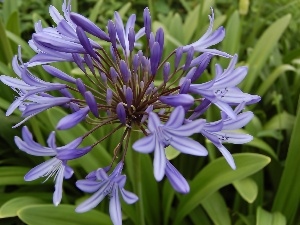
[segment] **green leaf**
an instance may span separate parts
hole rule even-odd
[[[7,0],[3,2],[3,8],[2,12],[3,14],[3,18],[6,24],[9,19],[9,18],[13,12],[18,11],[18,6],[19,0],[8,0],[7,2]]]
[[[184,38],[184,42],[182,43],[189,43],[193,35],[194,34],[198,24],[198,17],[199,13],[200,5],[198,5],[190,12],[189,12],[185,20],[183,27]]]
[[[259,87],[256,93],[257,95],[262,96],[267,92],[267,90],[271,88],[274,84],[274,83],[278,77],[282,74],[283,74],[288,71],[295,71],[295,68],[292,66],[288,64],[284,64],[279,66],[267,77],[267,79],[263,81],[261,85]]]
[[[180,153],[179,151],[174,148],[170,145],[169,146],[165,148],[166,159],[167,158],[169,160],[171,160],[177,157]]]
[[[130,8],[132,4],[131,2],[127,2],[124,6],[123,4],[123,7],[119,10],[118,11],[120,15],[121,18],[124,17],[127,12]]]
[[[169,33],[173,38],[176,37],[176,41],[177,40],[181,43],[185,42],[184,41],[184,37],[183,28],[182,19],[178,13],[176,13],[173,17],[169,26]]]
[[[29,184],[35,184],[38,182],[26,182],[24,179],[24,175],[31,169],[26,167],[7,166],[1,166],[0,169],[0,186],[3,185],[10,185]]]
[[[250,153],[242,153],[240,154],[234,154],[233,156],[237,167],[236,171],[231,169],[226,161],[223,157],[217,159],[213,161],[200,171],[190,184],[191,192],[187,195],[182,198],[178,207],[180,210],[176,215],[174,220],[176,225],[180,224],[183,218],[189,213],[207,197],[222,187],[231,183],[234,181],[241,179],[253,174],[258,171],[265,167],[270,162],[270,158],[263,155]]]
[[[171,210],[172,206],[172,202],[174,198],[175,194],[175,192],[170,183],[167,179],[166,181],[165,179],[162,192],[162,201],[161,201],[163,212],[163,219],[164,223],[163,224],[167,225]]]
[[[11,199],[18,198],[21,196],[31,197],[37,199],[38,199],[45,202],[51,202],[53,198],[53,193],[51,192],[40,192],[33,189],[29,186],[31,188],[32,192],[28,191],[28,189],[26,189],[21,192],[15,191],[16,192],[2,194],[1,198],[0,199],[0,205],[2,205],[11,200]]]
[[[83,157],[70,161],[70,163],[79,163],[87,172],[91,172],[99,167],[107,166],[111,161],[111,157],[104,147],[100,143],[96,147]],[[77,124],[74,128],[64,131],[57,131],[57,137],[63,144],[67,144],[73,140],[83,135],[89,131],[81,124]],[[57,127],[56,126],[59,120],[68,114],[64,111],[58,108],[53,108],[46,111],[49,120],[53,127]],[[88,135],[85,139],[86,146],[91,145],[97,142],[97,139],[92,135]]]
[[[245,179],[238,180],[233,182],[233,185],[243,199],[249,203],[253,203],[256,198],[258,194],[258,187],[256,183],[253,179],[249,178],[243,178]]]
[[[80,214],[75,212],[75,206],[69,205],[60,205],[56,207],[50,204],[42,204],[40,205],[33,205],[25,207],[18,211],[18,217],[25,223],[29,225],[89,225],[93,224],[102,225],[108,225],[112,224],[109,216],[101,212],[94,210],[84,213]]]
[[[18,11],[14,11],[16,12],[13,12],[10,16],[6,25],[6,29],[10,31],[15,34],[15,35],[20,36],[20,28],[19,15]]]
[[[10,63],[13,57],[13,52],[9,41],[6,35],[6,31],[1,20],[0,21],[0,32],[1,36],[0,41],[0,61],[4,61],[6,64]],[[4,2],[8,2],[10,1],[6,1]]]
[[[100,11],[101,5],[102,7],[103,0],[99,0],[95,5],[92,10],[89,17],[90,20],[95,23],[97,21],[97,17]]]
[[[265,124],[264,129],[265,130],[291,130],[293,127],[295,123],[295,116],[292,115],[284,111],[284,112],[281,113],[274,116]]]
[[[8,75],[8,76],[13,73],[10,67],[7,66],[7,65],[0,61],[0,73],[3,74]],[[1,101],[0,103],[1,105]]]
[[[30,47],[26,41],[25,41],[20,37],[13,33],[9,31],[6,31],[6,34],[9,39],[16,44],[21,46],[22,48],[22,55],[24,55],[28,57],[31,57],[35,55],[35,53]]]
[[[49,24],[45,21],[43,17],[38,14],[39,13],[34,12],[32,15],[32,22],[35,23],[39,21],[41,21],[43,27],[49,27]]]
[[[259,138],[254,137],[252,141],[244,144],[246,145],[258,148],[258,149],[262,150],[267,153],[275,159],[279,159],[278,158],[275,152],[274,151],[266,142]]]
[[[43,203],[43,201],[39,199],[32,197],[25,196],[21,197],[17,197],[10,200],[3,204],[0,209],[0,218],[14,217],[17,216],[17,211],[21,209],[26,206],[31,205],[37,204],[39,203]]]
[[[272,213],[270,213],[260,207],[258,207],[257,210],[256,225],[286,225],[286,219],[282,214],[278,212]]]
[[[203,207],[198,206],[188,215],[192,222],[191,224],[196,225],[211,225],[212,223],[206,212],[204,211]]]
[[[207,213],[215,225],[231,225],[231,221],[227,208],[225,201],[222,196],[219,192],[216,192],[214,193],[202,201],[202,205],[204,209]]]
[[[300,178],[299,180],[300,174],[300,153],[299,149],[300,143],[299,139],[300,129],[300,98],[299,96],[297,114],[289,144],[287,156],[285,163],[285,166],[275,198],[272,209],[272,211],[278,211],[282,212],[285,216],[289,224],[293,224],[293,221],[299,206],[300,196]]]
[[[226,28],[226,35],[223,41],[222,42],[222,51],[226,52],[229,54],[234,54],[238,52],[240,43],[240,20],[238,11],[234,11],[230,17],[227,23]],[[220,60],[220,64],[223,66],[225,66],[227,65],[229,61],[225,58],[221,58]]]
[[[61,12],[62,5],[62,1],[60,0],[51,0],[51,5],[52,5],[58,10]],[[72,6],[72,10],[73,12],[73,8]]]
[[[255,46],[251,54],[247,63],[249,67],[249,71],[248,74],[242,83],[242,87],[243,91],[249,93],[252,89],[254,83],[258,78],[259,73],[269,57],[274,47],[277,45],[278,41],[284,32],[290,21],[292,15],[288,14],[274,22],[263,34],[258,41]]]

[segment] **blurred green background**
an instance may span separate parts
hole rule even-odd
[[[168,152],[168,158],[175,158],[171,161],[189,181],[192,190],[187,196],[175,193],[166,179],[157,184],[153,178],[151,158],[147,155],[140,155],[137,163],[130,155],[126,164],[128,179],[127,185],[129,190],[136,190],[134,170],[139,169],[143,186],[139,193],[140,201],[134,205],[122,204],[123,214],[123,224],[151,225],[158,224],[207,225],[211,224],[230,225],[254,224],[269,225],[300,224],[300,113],[299,109],[300,79],[300,1],[276,0],[263,1],[259,0],[183,0],[113,1],[81,0],[72,0],[72,11],[81,13],[105,30],[108,19],[113,19],[114,10],[121,14],[124,22],[132,12],[137,15],[137,27],[143,26],[143,10],[147,5],[151,12],[154,30],[163,26],[165,33],[165,53],[171,52],[176,47],[190,43],[198,39],[207,29],[211,5],[215,10],[215,28],[221,25],[226,28],[226,38],[216,47],[231,54],[239,53],[239,65],[249,65],[248,75],[241,85],[242,91],[262,96],[261,102],[248,108],[255,113],[255,118],[240,132],[247,132],[254,136],[254,140],[244,145],[227,145],[228,150],[234,154],[238,170],[232,171],[211,143],[203,142],[209,151],[209,158],[200,158],[177,154],[172,151]],[[52,204],[53,182],[41,180],[26,183],[23,178],[30,169],[44,161],[43,157],[32,157],[18,150],[14,143],[14,136],[20,136],[20,128],[12,129],[13,125],[22,120],[18,111],[8,118],[4,113],[14,98],[14,92],[0,82],[0,225],[20,224],[39,225],[74,225],[111,224],[108,214],[108,200],[103,201],[96,209],[84,214],[76,214],[73,206],[87,197],[75,187],[76,180],[81,179],[89,172],[110,163],[112,153],[111,140],[106,141],[88,155],[71,163],[76,175],[69,180],[65,180],[62,204],[55,208]],[[34,30],[34,23],[40,19],[45,27],[54,25],[48,12],[49,5],[53,5],[61,11],[62,0],[1,0],[0,7],[0,74],[15,76],[11,67],[11,59],[17,52],[17,46],[22,45],[23,61],[27,61],[35,54],[27,44]],[[53,130],[57,121],[67,113],[62,110],[54,108],[31,119],[26,123],[40,143],[44,144],[49,132]],[[58,131],[58,142],[62,145],[83,134],[90,126],[82,124],[68,132]],[[227,67],[229,60],[215,57],[206,73],[207,80],[212,78],[215,62]],[[64,71],[77,77],[83,75],[70,63],[61,63],[56,65]],[[49,76],[38,66],[33,72],[41,78],[49,81],[54,79]],[[205,114],[207,119],[212,121],[220,115],[212,109]],[[96,134],[88,138],[87,143],[97,140]]]

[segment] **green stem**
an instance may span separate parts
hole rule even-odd
[[[130,141],[125,160],[126,164],[125,165],[127,169],[129,177],[133,186],[133,190],[135,194],[139,197],[139,200],[135,203],[136,211],[136,220],[137,224],[141,225],[145,225],[145,219],[144,204],[144,200],[143,196],[144,196],[142,184],[141,161],[141,153],[139,153],[135,151],[130,147],[136,140],[140,139],[143,134],[138,132],[131,131]]]
[[[141,175],[142,177],[141,170],[141,160],[140,153],[136,152],[133,152],[132,157],[133,161],[136,166],[136,170],[134,172],[134,189],[138,196],[139,196],[139,200],[136,205],[137,217],[138,224],[143,225],[145,225],[145,219],[144,221],[145,216],[144,209],[143,204],[144,206],[143,199],[143,195],[142,180]]]

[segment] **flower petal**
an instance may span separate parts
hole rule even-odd
[[[136,151],[143,153],[148,153],[152,152],[155,148],[155,136],[152,134],[149,135],[138,140],[132,145],[132,148]]]
[[[190,190],[190,188],[188,183],[186,180],[172,164],[167,160],[166,167],[166,175],[168,178],[172,186],[177,192],[185,194],[189,192]]]
[[[222,145],[218,147],[217,145],[217,147],[224,157],[230,166],[231,168],[235,170],[236,168],[236,166],[233,158],[230,152]]]
[[[54,6],[50,5],[49,8],[49,13],[53,21],[57,24],[62,20],[64,20],[63,16],[61,16],[61,15],[58,11]]]
[[[58,123],[56,128],[59,130],[65,130],[73,127],[79,123],[86,118],[86,114],[87,115],[89,111],[89,107],[84,107],[86,108],[83,108],[74,113],[73,113],[62,118]]]
[[[179,94],[175,95],[163,96],[159,97],[159,99],[162,103],[167,104],[174,107],[181,106],[182,106],[186,109],[190,108],[194,103],[194,99],[191,95],[187,94]]]
[[[250,112],[245,112],[237,115],[236,119],[234,120],[230,119],[226,120],[224,120],[223,129],[226,130],[232,130],[239,129],[243,127],[252,119],[254,115],[253,113],[249,111]]]
[[[175,129],[168,129],[168,127],[165,127],[165,130],[169,133],[173,135],[180,136],[190,136],[201,131],[205,124],[206,120],[202,119],[197,119],[199,120],[192,121],[186,124],[182,125],[182,126]]]
[[[53,76],[54,76],[60,79],[74,84],[76,83],[76,79],[67,74],[56,68],[52,66],[48,65],[43,65],[44,70],[45,70],[50,74]]]
[[[236,119],[236,115],[230,106],[226,103],[219,101],[215,101],[217,102],[213,102],[216,106],[226,113],[230,118],[235,119]]]
[[[197,156],[206,156],[208,153],[205,147],[204,148],[201,144],[194,140],[186,137],[173,136],[171,140],[170,141],[170,145],[179,151],[186,154],[189,154]]]
[[[50,54],[42,53],[37,54],[31,58],[27,64],[25,65],[28,67],[32,67],[34,66],[46,64],[55,62],[66,61],[74,61],[71,54],[69,53],[58,54],[60,53],[56,51],[52,51],[54,52],[53,54],[55,55]]]
[[[56,149],[56,144],[55,133],[56,132],[52,131],[49,136],[47,140],[47,143],[50,148],[55,149]]]
[[[109,184],[109,182],[108,182],[104,185],[96,192],[89,198],[80,204],[79,204],[75,210],[76,212],[81,213],[88,211],[96,207],[104,198],[109,192],[105,190],[108,188]]]
[[[76,29],[76,33],[80,42],[80,43],[88,54],[93,57],[93,58],[98,59],[98,57],[94,50],[93,49],[90,42],[83,29],[79,26],[77,26]]]
[[[54,157],[54,158],[51,159],[44,162],[30,170],[24,177],[25,181],[31,181],[39,178],[42,177],[50,171],[51,171],[56,164],[59,163],[60,160]]]
[[[223,120],[219,120],[217,121],[206,123],[203,129],[210,132],[214,132],[221,131],[223,129],[223,125],[224,121]]]
[[[139,199],[138,196],[133,193],[128,191],[123,188],[121,189],[120,189],[122,196],[124,200],[127,204],[132,204],[134,203]]]
[[[88,153],[92,148],[93,147],[89,146],[88,147],[77,149],[67,149],[62,151],[58,151],[57,158],[59,158],[61,160],[71,160],[82,157],[84,155]]]
[[[82,141],[83,139],[84,138],[80,137],[78,138],[77,138],[72,141],[66,145],[61,147],[58,147],[57,150],[72,149],[74,149],[78,147]]]
[[[59,38],[54,38],[50,36],[52,35],[47,35],[39,33],[35,33],[32,37],[34,42],[47,48],[57,51],[67,53],[84,53],[86,52],[82,45],[65,39]]]
[[[71,177],[74,173],[73,169],[67,165],[65,165],[64,178],[67,179],[71,178]]]
[[[103,40],[108,41],[109,41],[109,38],[107,34],[103,31],[95,24],[91,21],[83,16],[79,14],[72,12],[71,14],[70,12],[70,17],[73,22],[78,26],[82,27],[85,31]]]
[[[57,175],[56,174],[55,186],[55,190],[53,196],[53,203],[55,206],[59,206],[57,205],[61,202],[62,196],[62,187],[64,175],[64,166],[62,166],[59,171]]]
[[[114,184],[113,188],[112,189],[112,194],[110,199],[109,208],[110,216],[112,221],[114,225],[122,225],[122,220],[121,205],[120,203],[118,189],[117,184]]]
[[[54,156],[56,155],[56,151],[53,149],[47,148],[40,145],[33,145],[24,141],[20,138],[16,136],[14,140],[16,145],[17,145],[20,150],[25,152],[31,155],[38,156]]]
[[[157,127],[160,125],[161,125],[160,119],[159,118],[156,113],[152,112],[149,112],[148,127],[148,128],[152,133],[156,132]]]
[[[220,132],[216,132],[217,135],[221,136],[220,140],[223,142],[237,144],[243,144],[252,141],[253,137],[251,135],[247,134],[236,133],[232,133],[224,131]]]
[[[79,180],[76,182],[76,186],[81,190],[88,193],[93,193],[95,192],[105,185],[107,185],[108,181],[102,181],[102,182],[91,180],[83,179],[85,180]]]
[[[38,87],[32,86],[31,86],[27,84],[22,80],[16,78],[8,77],[10,76],[1,75],[0,77],[0,81],[7,85],[11,87],[16,88],[23,90],[33,90],[37,88]]]
[[[181,106],[179,106],[175,108],[171,114],[168,120],[165,124],[166,127],[175,128],[179,128],[177,127],[181,126],[184,121],[185,113],[184,108]]]
[[[216,89],[220,89],[226,87],[233,87],[239,84],[245,77],[247,75],[248,69],[246,66],[242,66],[235,69],[232,73],[228,74],[226,73],[227,71],[218,78],[214,84],[213,88]]]
[[[165,152],[162,143],[161,144],[158,140],[160,139],[157,137],[156,136],[156,141],[154,153],[154,161],[153,159],[154,173],[155,178],[157,181],[161,181],[165,173],[166,161]]]

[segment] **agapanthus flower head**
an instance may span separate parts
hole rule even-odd
[[[106,195],[110,196],[110,214],[114,224],[122,224],[119,192],[128,204],[134,203],[139,198],[134,194],[124,190],[126,176],[121,174],[127,152],[133,150],[143,153],[154,152],[153,167],[155,180],[161,181],[165,174],[174,189],[181,193],[186,193],[190,190],[188,183],[180,173],[166,158],[165,148],[171,146],[182,153],[198,156],[205,156],[209,153],[200,142],[190,138],[195,134],[200,133],[214,144],[220,151],[234,170],[235,166],[232,156],[222,143],[226,142],[240,144],[251,140],[252,136],[230,132],[246,125],[254,115],[250,112],[241,112],[246,104],[252,104],[260,100],[259,96],[243,93],[237,86],[247,74],[247,67],[242,66],[235,68],[237,57],[210,47],[222,41],[226,32],[222,26],[213,31],[214,13],[209,16],[210,24],[208,30],[197,42],[184,46],[180,46],[168,55],[164,52],[165,40],[164,30],[160,27],[154,34],[151,30],[151,17],[148,7],[143,12],[144,27],[137,29],[135,24],[136,16],[131,14],[125,26],[119,14],[115,11],[113,20],[109,20],[105,29],[101,29],[94,23],[80,14],[71,12],[70,1],[65,1],[62,8],[64,17],[51,5],[49,12],[57,26],[42,28],[40,21],[36,25],[36,31],[29,42],[30,46],[38,53],[29,62],[23,63],[20,55],[13,59],[13,68],[19,79],[2,75],[0,80],[17,92],[17,97],[7,112],[9,116],[17,107],[25,118],[19,125],[33,116],[52,107],[62,107],[70,113],[59,120],[54,129],[67,130],[81,123],[88,123],[92,128],[77,139],[64,147],[56,147],[54,139],[55,131],[50,134],[48,140],[48,147],[44,147],[33,140],[28,128],[23,128],[23,139],[16,137],[15,141],[21,150],[33,155],[42,156],[53,156],[53,158],[31,170],[26,176],[26,180],[32,180],[39,177],[55,175],[56,185],[54,202],[57,206],[61,199],[63,177],[69,178],[72,170],[66,162],[86,154],[105,139],[113,138],[115,148],[107,151],[113,152],[112,163],[107,167],[93,171],[83,180],[79,180],[76,184],[78,188],[93,195],[77,207],[76,211],[85,212],[97,206]],[[231,58],[228,68],[224,70],[216,64],[216,75],[212,80],[205,83],[198,82],[214,55]],[[77,79],[49,64],[64,61],[70,61],[81,70],[84,75]],[[77,148],[86,137],[108,125],[109,131],[88,147]],[[62,81],[54,83],[43,81],[30,72],[31,67],[42,65],[43,69],[57,80]],[[221,118],[217,121],[207,121],[204,116],[205,111],[213,105],[219,107]],[[135,49],[141,37],[145,39],[144,51]],[[130,139],[138,134],[144,136],[129,146]],[[98,40],[108,42],[109,49],[99,45]],[[111,173],[112,165],[118,161],[117,165]],[[115,132],[120,131],[124,134],[115,136]]]

